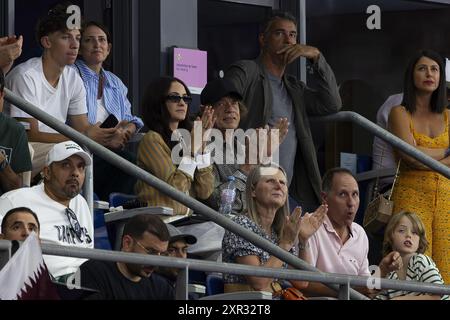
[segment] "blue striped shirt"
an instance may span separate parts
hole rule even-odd
[[[137,131],[138,131],[143,127],[143,123],[141,119],[131,114],[131,105],[127,97],[127,88],[119,78],[110,72],[103,69],[101,71],[104,77],[104,84],[103,97],[105,107],[109,114],[113,114],[119,121],[124,120],[135,124]],[[73,67],[77,69],[83,81],[86,91],[86,97],[88,113],[88,119],[89,123],[94,124],[96,123],[97,111],[97,98],[99,82],[99,75],[97,74],[86,65],[84,61],[78,59]]]

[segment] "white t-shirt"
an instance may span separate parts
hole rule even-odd
[[[51,85],[47,80],[43,72],[42,57],[37,58],[32,58],[14,68],[7,76],[5,80],[6,87],[24,99],[40,108],[59,120],[65,123],[68,115],[79,115],[87,113],[86,100],[86,92],[82,80],[74,68],[65,67],[61,75],[56,88]],[[11,117],[32,118],[31,116],[13,105],[6,103],[6,109]],[[56,131],[39,121],[39,132],[56,133]]]
[[[18,207],[27,207],[34,211],[37,215],[40,223],[40,238],[43,242],[67,246],[72,246],[86,248],[94,248],[93,219],[86,201],[81,195],[78,195],[70,201],[69,206],[76,214],[82,231],[80,239],[74,233],[66,213],[66,207],[50,198],[44,191],[44,184],[40,184],[30,188],[24,188],[11,191],[4,194],[0,197],[0,222],[10,209]],[[55,277],[76,272],[77,268],[87,259],[72,258],[68,257],[44,255],[44,259],[51,274]]]
[[[108,116],[109,116],[109,112],[106,110],[104,102],[104,98],[100,98],[102,99],[97,99],[97,109],[96,122],[101,122],[105,121]]]

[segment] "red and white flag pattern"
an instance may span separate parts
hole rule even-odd
[[[0,300],[50,300],[59,299],[58,293],[54,284],[50,279],[49,273],[42,256],[42,251],[37,236],[33,231],[9,261],[0,271]]]

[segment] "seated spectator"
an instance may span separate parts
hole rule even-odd
[[[383,251],[384,257],[380,264],[381,277],[385,277],[394,280],[409,280],[419,282],[438,284],[444,284],[441,274],[432,259],[428,256],[424,254],[428,246],[424,225],[418,216],[414,213],[404,211],[393,216],[386,227],[385,236],[383,244]],[[401,290],[388,289],[379,294],[375,299],[390,300],[449,300],[449,295],[437,295]]]
[[[170,224],[166,224],[170,235],[170,237],[167,251],[164,255],[177,258],[181,258],[186,259],[189,246],[194,244],[197,242],[197,238],[190,234],[183,234],[179,229],[174,226]],[[175,288],[176,283],[178,275],[180,269],[176,268],[164,267],[158,267],[156,272],[166,278],[171,285]]]
[[[290,216],[287,199],[288,192],[286,175],[282,167],[273,166],[257,166],[249,174],[246,187],[246,199],[248,206],[247,214],[233,217],[233,221],[246,228],[292,254],[296,254],[295,243],[298,239],[308,238],[321,224],[327,211],[326,205],[322,205],[312,214],[306,214],[301,218],[301,208],[297,207]],[[244,264],[254,266],[261,266],[275,268],[286,268],[287,264],[244,239],[227,230],[224,236],[222,248],[223,262]],[[273,292],[281,289],[277,283],[277,279],[238,275],[224,274],[224,292],[245,291],[253,290]],[[302,290],[307,284],[303,281],[288,280],[297,288]]]
[[[214,128],[219,129],[223,134],[223,141],[226,142],[225,132],[230,129],[234,130],[238,129],[241,119],[246,118],[247,110],[242,101],[242,97],[235,88],[232,82],[226,79],[218,79],[209,82],[202,91],[201,96],[201,102],[203,106],[212,106],[216,117]],[[225,158],[226,153],[231,151],[224,144],[223,157],[223,161],[220,165],[214,162],[213,167],[213,171],[215,178],[214,191],[206,202],[213,209],[218,210],[220,206],[220,198],[222,190],[227,186],[228,177],[232,175],[235,179],[236,197],[232,209],[233,214],[240,214],[246,211],[247,207],[245,200],[245,188],[247,176],[256,164],[250,164],[247,158],[245,163],[240,164],[237,160],[239,149],[244,152],[248,151],[248,146],[244,146],[239,143],[239,140],[235,139],[233,152],[234,156],[234,163],[226,163]],[[279,143],[281,144],[287,133],[288,125],[287,118],[280,118],[275,125],[273,129],[279,129]]]
[[[15,120],[8,117],[3,114],[4,80],[3,70],[0,70],[0,195],[6,192],[22,187],[23,183],[23,173],[31,171],[31,161],[28,146],[28,140],[24,128]]]
[[[110,115],[114,116],[121,125],[117,128],[118,133],[115,137],[119,140],[118,146],[125,145],[135,133],[143,127],[142,120],[131,113],[131,105],[127,97],[128,90],[121,80],[113,73],[105,70],[103,66],[109,55],[112,47],[110,34],[106,27],[98,23],[92,21],[85,24],[81,32],[80,55],[74,65],[82,78],[86,91],[86,98],[89,123],[93,125],[104,122]],[[100,199],[107,200],[111,192],[133,193],[135,178],[115,167],[99,157],[94,157],[94,190]],[[134,163],[136,155],[120,149],[112,149],[122,157]]]
[[[353,222],[360,203],[358,184],[350,170],[343,168],[335,168],[329,170],[324,174],[322,182],[322,202],[328,206],[328,211],[323,223],[311,237],[299,237],[299,257],[318,269],[325,272],[351,275],[370,276],[368,261],[368,239],[363,227]],[[304,293],[314,296],[336,296],[336,292],[320,283],[310,282]]]
[[[214,177],[210,163],[209,154],[202,154],[205,147],[204,141],[197,150],[193,150],[188,154],[183,154],[182,159],[178,165],[173,162],[172,155],[176,156],[172,149],[177,145],[185,143],[179,129],[184,129],[191,132],[190,136],[195,142],[195,136],[192,124],[187,117],[189,110],[189,104],[192,100],[189,90],[181,80],[169,77],[161,77],[150,84],[144,94],[142,111],[145,124],[149,130],[139,143],[137,158],[137,165],[182,192],[186,193],[195,198],[207,199],[213,191]],[[146,202],[147,206],[165,206],[173,208],[174,214],[181,215],[186,215],[190,213],[190,209],[140,180],[136,184],[136,192],[140,201]],[[201,122],[203,132],[211,128],[214,123],[212,107],[207,107],[202,115]],[[180,138],[181,142],[171,140],[171,136]]]
[[[117,146],[115,137],[117,133],[116,128],[102,129],[99,124],[90,125],[87,118],[86,99],[86,94],[83,83],[76,70],[67,66],[74,63],[78,53],[80,36],[79,29],[67,29],[67,21],[70,16],[66,11],[67,5],[57,5],[44,16],[38,23],[36,35],[39,43],[43,49],[43,53],[41,57],[32,58],[14,68],[6,78],[6,85],[14,93],[48,113],[62,122],[67,123],[78,131],[84,133],[92,139],[105,146]],[[7,104],[7,109],[11,117],[17,118],[24,125],[28,135],[28,139],[34,150],[32,178],[39,173],[45,165],[46,155],[55,143],[70,140],[54,130],[13,105]]]
[[[141,265],[119,262],[113,262],[90,260],[81,265],[80,269],[81,273],[81,283],[83,287],[91,288],[100,291],[90,296],[89,299],[113,300],[174,300],[174,290],[164,278],[154,272],[154,267],[145,265]],[[125,223],[122,239],[121,251],[132,253],[159,255],[165,253],[168,247],[169,233],[165,224],[158,216],[144,214],[135,216]]]
[[[85,178],[85,167],[91,164],[91,158],[79,145],[72,141],[57,143],[48,153],[44,169],[44,182],[31,188],[23,188],[3,194],[0,198],[0,218],[3,218],[6,213],[13,208],[20,207],[28,207],[36,213],[40,221],[40,235],[41,241],[60,245],[85,248],[94,248],[93,220],[86,201],[80,194]],[[59,282],[66,283],[67,278],[72,275],[86,259],[45,255],[44,260],[52,276]]]
[[[24,241],[28,237],[31,232],[35,232],[39,237],[40,229],[40,225],[39,220],[35,212],[28,208],[24,207],[18,207],[10,210],[5,214],[2,220],[1,227],[0,239],[9,240],[13,240]]]
[[[4,74],[7,74],[13,64],[15,59],[16,59],[20,56],[22,51],[23,37],[21,36],[18,37],[14,36],[10,36],[8,37],[4,37],[0,38],[0,68]]]
[[[38,253],[35,246],[29,244],[26,250],[18,254],[19,244],[15,241],[24,241],[34,232],[33,237],[39,238],[40,230],[40,223],[36,213],[26,207],[18,207],[10,210],[5,214],[1,222],[0,239],[12,241],[11,255],[18,253],[15,260],[10,260],[8,265],[4,266],[7,273],[3,273],[3,279],[8,279],[8,272],[18,284],[14,285],[9,280],[6,284],[2,281],[3,289],[2,294],[6,293],[15,296],[20,300],[60,300],[61,296],[58,292],[58,287],[53,283],[49,274],[47,266],[42,261],[42,253],[40,249]],[[16,292],[10,292],[16,288],[20,289]],[[28,275],[35,280],[30,282]],[[20,288],[21,282],[23,286],[22,291]],[[28,240],[37,241],[32,238]],[[36,267],[33,271],[33,266]]]

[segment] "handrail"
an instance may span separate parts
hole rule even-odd
[[[450,179],[450,168],[435,160],[421,151],[405,142],[401,139],[362,116],[357,113],[350,111],[342,111],[335,114],[319,117],[310,118],[311,121],[326,122],[345,122],[349,121],[358,125],[395,147],[399,149],[403,152],[424,164],[449,179]]]
[[[330,283],[342,285],[349,284],[352,286],[367,287],[369,277],[327,273],[320,274],[316,272],[274,268],[261,267],[257,267],[233,263],[221,263],[217,262],[193,259],[188,259],[151,255],[104,250],[73,247],[42,243],[41,245],[43,254],[65,256],[79,258],[94,259],[106,261],[120,261],[126,263],[157,266],[173,267],[182,269],[186,267],[193,270],[234,274],[264,277],[300,280],[314,282],[323,282],[324,280]],[[439,294],[450,294],[450,286],[444,285],[402,280],[397,280],[379,279],[380,288]],[[0,240],[0,242],[7,240]]]
[[[232,263],[221,263],[217,262],[193,259],[187,259],[171,257],[114,251],[107,250],[83,248],[45,243],[41,243],[42,253],[48,255],[53,255],[87,259],[92,259],[104,261],[131,263],[132,264],[147,265],[185,269],[189,269],[207,272],[215,272],[263,277],[278,278],[297,280],[315,282],[321,282],[326,281],[338,285],[347,285],[361,287],[366,287],[369,281],[371,282],[371,277],[345,275],[341,274],[324,273],[320,274],[316,272],[274,268],[258,267]],[[438,294],[439,295],[450,294],[450,286],[444,285],[402,280],[377,279],[379,282],[379,289],[390,289],[417,292]],[[11,247],[11,241],[7,240],[0,240],[0,251],[5,250]]]
[[[119,156],[113,152],[55,118],[12,92],[8,89],[4,87],[5,99],[40,121],[78,143],[86,146],[95,154],[134,177],[146,183],[171,198],[179,202],[192,209],[196,212],[208,218],[212,221],[238,235],[292,266],[295,268],[319,273],[323,275],[323,272],[297,257],[282,249],[276,245],[234,222],[230,219],[221,215],[211,208],[179,191],[165,182],[155,177],[149,173]],[[367,299],[367,297],[352,289],[350,291],[350,298],[361,300]],[[336,291],[340,288],[335,285],[324,283],[327,286]]]

